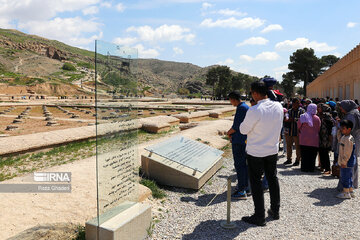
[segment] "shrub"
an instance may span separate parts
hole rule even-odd
[[[70,63],[64,63],[64,65],[62,67],[63,70],[70,71],[76,71],[76,68]]]

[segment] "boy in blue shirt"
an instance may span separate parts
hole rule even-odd
[[[353,127],[353,123],[348,120],[342,120],[340,123],[340,127],[341,135],[338,131],[339,146],[339,150],[338,163],[341,168],[340,171],[340,180],[343,187],[343,191],[337,195],[338,198],[347,199],[351,199],[351,197],[355,197],[353,190],[352,168],[357,164],[356,160],[355,151],[355,141],[351,133]]]
[[[246,152],[245,152],[247,136],[240,133],[239,129],[240,125],[243,121],[246,115],[246,113],[249,108],[245,103],[241,101],[240,97],[242,97],[238,91],[232,91],[228,96],[231,104],[236,107],[236,112],[233,124],[231,128],[227,133],[229,137],[232,144],[232,149],[234,161],[234,164],[237,175],[238,182],[238,186],[237,190],[231,195],[235,199],[241,199],[245,200],[247,196],[245,192],[249,191],[248,177],[248,173],[246,161]]]

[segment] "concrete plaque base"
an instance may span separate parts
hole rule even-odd
[[[151,205],[141,203],[125,202],[112,211],[110,211],[100,216],[101,222],[102,222],[98,228],[98,220],[99,219],[95,218],[87,222],[85,226],[86,236],[86,240],[139,240],[147,238],[147,230],[150,226],[152,218],[151,217]]]
[[[150,155],[152,156],[141,156],[141,162],[142,170],[146,176],[157,181],[159,183],[163,185],[178,187],[188,188],[197,190],[201,188],[221,167],[223,163],[223,159],[221,156],[209,166],[206,170],[202,172],[196,171],[188,167],[167,159],[155,154]]]

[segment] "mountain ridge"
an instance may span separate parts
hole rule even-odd
[[[91,51],[71,46],[56,40],[52,40],[34,35],[30,35],[14,29],[0,29],[0,82],[5,84],[29,86],[36,84],[65,84],[74,87],[80,93],[86,93],[91,94],[90,89],[84,88],[82,84],[87,84],[89,88],[94,86],[94,65],[95,53]],[[209,68],[216,66],[201,67],[191,63],[156,59],[137,59],[137,91],[141,91],[150,95],[157,94],[164,94],[177,93],[180,89],[185,88],[190,89],[190,93],[209,94],[211,89],[205,84],[206,74]],[[60,69],[66,61],[76,65],[76,71],[70,72]],[[103,92],[113,90],[111,84],[107,82],[104,86]]]

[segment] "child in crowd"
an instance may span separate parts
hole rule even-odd
[[[356,163],[355,148],[355,141],[351,133],[353,127],[353,123],[348,120],[342,120],[340,123],[340,127],[341,135],[339,131],[337,136],[339,141],[339,150],[338,163],[341,168],[340,173],[340,180],[343,186],[343,191],[337,195],[338,198],[347,199],[351,199],[351,197],[355,197],[353,190],[352,169]]]

